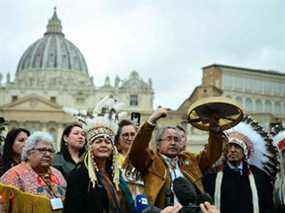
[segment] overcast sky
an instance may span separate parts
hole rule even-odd
[[[41,37],[46,30],[46,26],[53,13],[53,7],[56,6],[58,16],[61,20],[66,38],[72,42],[80,49],[86,60],[90,74],[94,76],[95,84],[100,87],[104,82],[106,75],[110,75],[112,82],[117,74],[122,78],[127,78],[131,70],[137,70],[144,81],[152,77],[155,94],[155,106],[159,105],[176,108],[192,93],[193,89],[201,83],[202,72],[201,68],[214,63],[285,72],[285,0],[156,0],[38,0],[0,0],[0,69],[1,73],[15,73],[18,61],[28,46]]]

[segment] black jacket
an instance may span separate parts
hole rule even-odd
[[[248,174],[249,174],[248,167],[245,162],[243,166],[243,171],[242,176],[239,171],[235,171],[229,168],[228,164],[224,164],[223,172],[224,171],[221,189],[221,213],[253,213],[252,196]],[[253,174],[258,194],[259,203],[259,207],[260,213],[273,213],[273,187],[270,180],[269,176],[261,170],[254,166],[250,166],[250,170]],[[215,184],[217,172],[205,174],[203,181],[204,186],[206,191],[214,198],[215,188]]]
[[[98,178],[98,184],[93,188],[88,175],[88,171],[82,162],[81,164],[69,174],[67,181],[67,188],[65,197],[64,208],[64,213],[78,213],[82,212],[87,213],[121,213],[134,212],[134,202],[131,195],[126,183],[125,183],[121,177],[119,186],[121,193],[121,207],[122,208],[110,211],[108,198],[105,190],[103,186],[100,181],[100,178]]]

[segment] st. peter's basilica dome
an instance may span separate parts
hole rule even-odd
[[[38,71],[53,70],[64,70],[69,71],[71,70],[85,72],[83,73],[88,74],[87,66],[84,58],[80,51],[74,44],[67,40],[62,32],[62,27],[61,22],[58,18],[55,9],[54,13],[47,26],[47,30],[43,37],[30,45],[21,58],[17,68],[17,74],[27,71],[33,71],[40,70]]]

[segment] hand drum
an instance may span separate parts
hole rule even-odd
[[[229,98],[223,97],[212,97],[208,98],[202,98],[192,104],[189,109],[187,115],[187,119],[190,124],[197,128],[208,132],[210,128],[215,127],[219,127],[222,131],[231,128],[236,125],[242,120],[243,116],[243,112],[239,104],[234,100]]]

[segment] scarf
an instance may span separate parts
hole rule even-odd
[[[251,171],[249,171],[249,176],[248,174],[250,186],[252,194],[253,209],[253,213],[259,213],[259,206],[257,190],[255,182],[254,177]],[[216,180],[215,183],[215,190],[214,197],[215,201],[215,205],[220,211],[221,197],[221,189],[223,177],[223,171],[219,171],[217,174]]]

